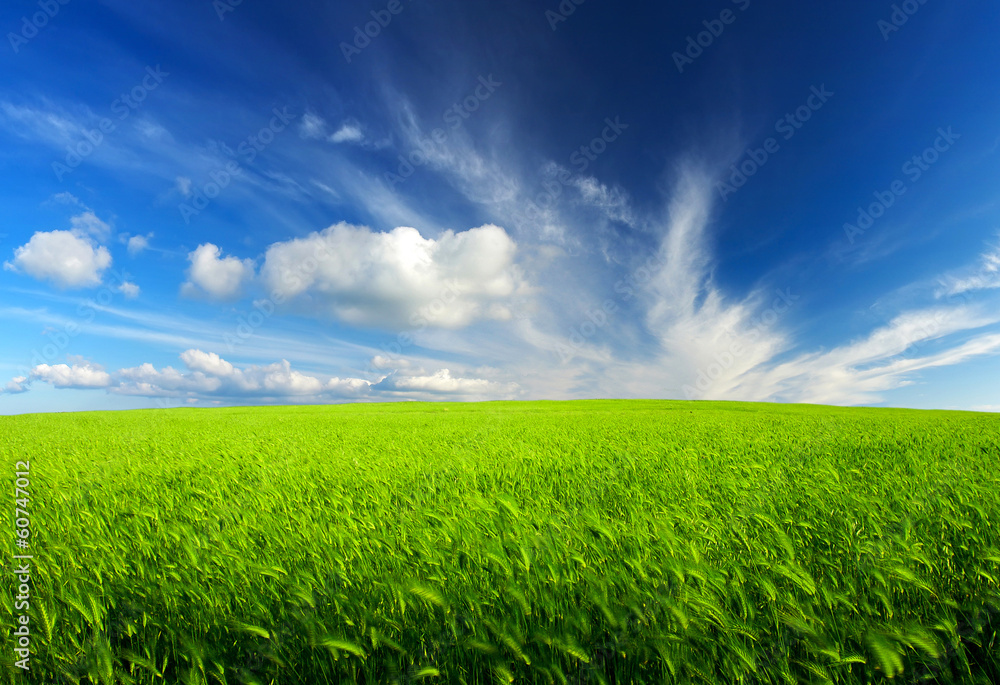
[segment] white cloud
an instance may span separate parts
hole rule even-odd
[[[189,369],[221,377],[229,377],[233,375],[235,371],[235,367],[230,363],[221,358],[218,354],[212,353],[206,353],[196,349],[190,349],[181,354],[181,359]]]
[[[188,197],[191,193],[192,185],[192,181],[190,178],[182,176],[177,176],[175,180],[176,186],[181,195]]]
[[[141,137],[150,140],[172,141],[172,137],[169,131],[165,127],[158,123],[145,118],[140,118],[135,123],[135,129]]]
[[[962,342],[944,343],[949,336],[965,333],[995,322],[999,317],[982,317],[965,308],[955,310],[928,310],[905,313],[860,340],[823,353],[804,354],[785,362],[756,369],[741,379],[742,390],[762,399],[823,404],[849,405],[870,403],[881,399],[880,393],[909,385],[915,373],[924,369],[960,364],[973,358],[1000,353],[1000,334],[980,334]],[[936,351],[920,351],[935,341],[942,349]]]
[[[56,202],[77,206],[86,209],[88,209],[78,198],[71,193],[65,192],[66,191],[54,194],[51,199]]]
[[[30,377],[15,377],[7,385],[2,392],[13,393],[24,392],[32,381],[45,381],[57,388],[105,389],[112,393],[132,396],[238,400],[256,398],[277,401],[311,401],[354,400],[382,396],[394,398],[407,397],[413,399],[448,396],[464,399],[482,399],[515,396],[519,385],[476,378],[453,377],[447,368],[428,375],[421,371],[410,375],[396,370],[375,384],[365,379],[311,374],[294,369],[286,359],[267,365],[237,366],[216,354],[190,348],[179,356],[186,369],[180,370],[169,366],[159,369],[149,363],[108,373],[101,367],[81,359],[72,359],[72,365],[39,365],[30,372]],[[402,363],[395,366],[402,368],[409,365]]]
[[[105,388],[111,385],[112,381],[111,376],[99,366],[86,362],[82,362],[71,365],[61,364],[51,366],[47,364],[38,365],[31,370],[30,380],[39,380],[50,383],[57,388],[78,388],[82,389]]]
[[[322,190],[336,200],[339,201],[342,199],[340,194],[330,186],[314,179],[311,182],[313,185]]]
[[[149,240],[155,235],[151,232],[144,236],[140,235],[135,235],[128,238],[127,243],[127,249],[129,256],[135,256],[149,248]]]
[[[253,260],[240,260],[234,256],[221,257],[221,249],[214,244],[206,243],[199,246],[187,256],[191,264],[187,272],[188,280],[182,284],[181,293],[186,296],[206,295],[213,299],[226,300],[237,298],[242,292],[244,287],[254,276]]]
[[[410,365],[406,359],[395,359],[391,357],[383,355],[376,355],[369,361],[369,367],[372,369],[379,370],[404,368]]]
[[[306,237],[272,245],[268,250],[260,273],[269,290],[304,304],[309,312],[322,312],[352,324],[397,329],[432,326],[458,329],[476,320],[503,316],[503,309],[492,306],[527,288],[514,261],[517,246],[501,227],[489,225],[459,233],[447,231],[436,240],[423,238],[415,228],[399,227],[388,233],[376,233],[367,228],[340,223]]]
[[[61,147],[68,143],[81,139],[88,131],[79,123],[60,113],[18,106],[4,101],[0,106],[0,112],[9,123],[14,124],[13,128],[18,134],[27,139],[38,138],[54,147]]]
[[[467,378],[456,378],[452,377],[449,369],[442,369],[431,375],[417,376],[403,376],[392,374],[377,385],[373,389],[395,392],[415,391],[433,394],[460,395],[485,395],[516,392],[517,384],[503,384],[483,379]]]
[[[348,142],[358,143],[364,141],[364,133],[359,123],[352,121],[345,121],[338,130],[331,134],[328,133],[327,122],[315,113],[307,112],[303,117],[298,128],[301,138],[323,140],[337,144]]]
[[[220,378],[207,375],[198,371],[186,374],[169,366],[158,371],[151,363],[145,363],[137,367],[122,369],[117,372],[118,383],[112,391],[119,394],[147,396],[153,397],[162,396],[174,396],[180,393],[212,394],[218,391],[224,383]]]
[[[29,379],[24,376],[19,376],[14,378],[6,384],[2,390],[3,393],[16,394],[26,392]]]
[[[49,232],[36,232],[27,244],[16,248],[13,261],[4,263],[4,268],[25,273],[39,280],[48,280],[63,288],[77,288],[100,285],[101,273],[111,265],[112,259],[106,247],[96,245],[89,237],[78,230],[69,231],[57,230]]]
[[[368,381],[356,378],[349,378],[343,379],[335,377],[328,380],[324,387],[324,390],[338,396],[348,397],[361,396],[369,392],[371,388],[372,384]]]
[[[660,250],[640,285],[629,285],[647,312],[643,335],[628,337],[627,327],[603,327],[598,336],[618,336],[617,345],[604,345],[597,335],[575,348],[575,364],[565,364],[543,374],[541,383],[527,373],[529,392],[546,393],[542,385],[557,388],[561,368],[575,380],[561,387],[569,396],[674,397],[755,401],[778,401],[849,405],[883,402],[883,393],[914,383],[921,371],[1000,354],[1000,333],[986,329],[1000,323],[999,311],[967,305],[908,307],[866,335],[823,351],[797,351],[785,317],[797,308],[800,295],[785,288],[759,287],[740,299],[728,299],[712,279],[714,264],[707,237],[713,202],[711,177],[691,167],[683,170],[668,207]],[[528,321],[518,323],[526,341],[551,350],[556,337],[541,333]],[[980,271],[988,271],[991,261],[985,258]],[[642,343],[652,333],[655,344]]]
[[[961,275],[953,275],[943,279],[942,286],[938,292],[938,296],[946,295],[958,295],[973,291],[1000,288],[1000,244],[988,252],[981,255],[979,267],[973,271],[968,271]]]
[[[128,299],[133,299],[137,298],[141,291],[139,286],[130,282],[124,281],[117,289]]]
[[[180,355],[188,371],[184,372],[169,367],[159,370],[147,363],[135,368],[123,369],[116,374],[120,381],[113,391],[122,394],[149,396],[175,396],[186,393],[207,396],[239,398],[248,397],[293,398],[297,397],[332,398],[350,398],[366,394],[371,384],[361,379],[324,378],[303,373],[293,369],[287,360],[261,366],[255,365],[239,368],[216,354],[191,348]]]
[[[100,219],[92,211],[88,210],[81,214],[71,218],[71,227],[74,232],[91,235],[96,239],[100,241],[105,241],[110,237],[111,231],[110,225]]]
[[[299,127],[300,136],[304,138],[315,139],[326,138],[326,124],[325,120],[315,114],[307,111],[302,118]]]
[[[352,123],[344,123],[341,128],[330,136],[329,140],[334,143],[351,142],[359,142],[364,139],[363,133],[359,125]]]
[[[593,177],[576,178],[573,182],[578,189],[585,204],[595,207],[601,210],[609,219],[631,225],[635,224],[635,218],[631,208],[629,199],[627,194],[619,188],[610,188]]]

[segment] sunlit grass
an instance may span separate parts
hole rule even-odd
[[[409,404],[34,415],[0,419],[0,446],[8,464],[30,458],[33,490],[33,670],[26,680],[4,649],[5,682],[98,683],[788,683],[943,682],[998,682],[997,618],[1000,607],[1000,418],[979,414],[717,403],[593,401],[565,403]],[[14,629],[10,600],[0,616],[5,635]],[[13,530],[11,503],[3,509],[5,530]]]

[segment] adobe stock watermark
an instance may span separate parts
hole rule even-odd
[[[15,507],[13,515],[16,552],[13,556],[14,564],[22,564],[10,572],[17,580],[10,583],[11,590],[16,588],[14,608],[18,613],[16,621],[17,629],[12,631],[14,656],[21,658],[13,662],[15,666],[26,672],[30,672],[30,662],[32,651],[32,632],[30,622],[30,603],[34,600],[31,561],[34,555],[27,553],[34,543],[32,539],[33,532],[31,519],[36,511],[31,504],[34,494],[31,489],[31,480],[30,461],[17,461],[14,465],[14,493]]]
[[[857,208],[858,216],[855,224],[845,223],[843,229],[850,244],[854,244],[857,236],[861,236],[875,225],[876,221],[885,215],[889,208],[908,191],[908,184],[901,179],[895,179],[887,189],[873,192],[874,201],[866,207],[861,206]],[[938,136],[932,145],[903,164],[900,171],[909,179],[909,186],[915,184],[954,144],[962,136],[953,132],[950,126],[946,129],[938,128]]]
[[[441,116],[448,129],[438,127],[432,130],[429,138],[418,141],[418,147],[405,154],[401,154],[397,157],[398,161],[396,172],[385,172],[384,179],[393,188],[413,175],[417,167],[426,165],[434,151],[434,145],[443,145],[450,132],[461,127],[503,83],[494,79],[492,74],[485,77],[479,75],[477,84],[466,97],[447,108]]]
[[[399,15],[405,7],[401,0],[389,0],[385,8],[380,10],[373,10],[369,13],[373,19],[362,26],[355,26],[352,43],[342,41],[339,46],[345,59],[348,64],[377,38],[385,28],[389,26],[395,16]]]
[[[31,15],[22,17],[22,24],[19,32],[8,32],[7,37],[14,53],[19,53],[21,47],[37,36],[59,13],[62,6],[69,4],[70,0],[40,0],[37,4],[40,10]]]
[[[789,288],[779,289],[775,291],[778,296],[760,316],[751,318],[751,331],[744,336],[738,336],[730,330],[727,334],[731,342],[727,349],[714,355],[715,360],[699,371],[694,386],[684,385],[682,389],[687,400],[697,399],[710,389],[714,383],[742,357],[749,351],[750,347],[790,309],[799,296],[791,294]]]
[[[51,166],[59,182],[83,163],[106,140],[105,136],[117,131],[118,123],[110,117],[102,117],[95,129],[84,130],[83,139],[66,146],[66,155],[62,161],[53,161]],[[108,107],[119,123],[126,120],[135,110],[139,109],[150,93],[158,88],[170,74],[162,71],[159,64],[155,67],[147,66],[145,75],[137,84],[114,100]]]
[[[883,37],[884,41],[888,41],[890,36],[894,33],[899,31],[909,20],[912,16],[916,14],[928,0],[904,0],[904,2],[890,6],[892,11],[888,19],[881,19],[877,21],[877,27]]]
[[[235,11],[236,7],[242,4],[243,0],[213,0],[212,5],[220,21],[225,21],[225,14]]]
[[[575,13],[577,7],[583,4],[587,0],[562,0],[554,12],[552,9],[545,11],[545,17],[553,31],[557,31],[558,25],[568,20],[571,15]]]
[[[186,194],[189,199],[178,204],[178,210],[187,225],[204,210],[229,186],[234,178],[244,170],[238,160],[232,160],[208,174],[208,180],[199,186],[190,188]],[[275,108],[271,111],[273,115],[268,124],[239,143],[236,149],[236,154],[243,158],[243,164],[251,164],[261,152],[274,142],[278,134],[284,131],[296,117],[287,113],[287,107]]]
[[[683,53],[676,51],[671,55],[679,73],[683,73],[685,68],[695,62],[724,32],[727,26],[732,25],[739,15],[731,9],[727,8],[720,12],[718,18],[703,21],[702,25],[706,28],[694,36],[687,36],[687,43]],[[737,5],[741,12],[747,11],[752,0],[731,0],[733,4]]]
[[[729,168],[731,173],[726,182],[717,182],[717,188],[723,200],[728,202],[728,197],[741,188],[781,149],[781,145],[776,137],[768,137],[760,148],[748,149],[743,157]],[[811,93],[803,104],[777,121],[774,129],[786,141],[790,140],[834,94],[823,85],[819,87],[811,86]]]
[[[629,124],[622,123],[619,115],[613,118],[609,117],[604,120],[605,125],[601,132],[570,155],[569,162],[579,174],[585,173],[590,167],[608,148],[610,144],[618,140],[622,133],[629,128]],[[552,207],[563,192],[563,188],[571,184],[573,177],[568,169],[562,168],[553,179],[542,182],[542,190],[527,202],[519,218],[531,221],[538,219],[542,212]]]

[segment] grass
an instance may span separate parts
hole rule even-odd
[[[365,405],[30,415],[0,418],[0,448],[7,464],[31,459],[33,585],[30,617],[34,650],[29,676],[13,668],[11,649],[3,649],[4,683],[303,683],[750,683],[1000,682],[997,634],[1000,594],[1000,417],[969,413],[703,402],[587,401],[522,403]],[[15,617],[9,600],[0,612],[0,629],[10,635]],[[5,530],[14,531],[13,501],[2,508]],[[11,574],[3,572],[5,597],[15,594]]]

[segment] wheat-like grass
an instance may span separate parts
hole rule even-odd
[[[1000,681],[996,643],[1000,598],[1000,421],[974,414],[715,403],[594,401],[566,403],[429,404],[160,411],[1,417],[0,449],[10,460],[32,458],[34,495],[33,682],[80,683],[316,684],[329,683],[826,683]],[[4,682],[25,682],[5,652]],[[14,629],[9,602],[0,615],[0,630]]]

